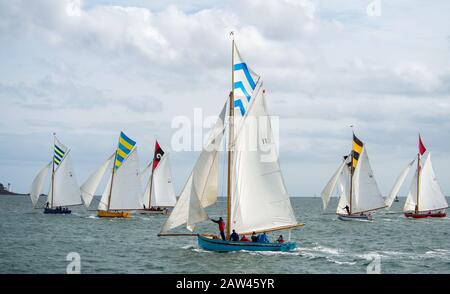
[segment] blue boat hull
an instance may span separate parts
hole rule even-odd
[[[49,208],[44,208],[44,214],[71,214],[71,210],[67,209],[68,210],[60,210]]]
[[[240,242],[228,241],[213,239],[199,235],[198,238],[198,243],[199,247],[205,250],[222,252],[239,251],[245,250],[246,251],[282,251],[284,252],[294,250],[296,247],[296,243],[292,242],[280,243],[270,243],[248,242]]]

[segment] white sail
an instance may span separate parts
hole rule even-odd
[[[80,188],[83,200],[86,207],[89,207],[97,189],[103,177],[106,172],[108,167],[109,167],[114,156],[114,154],[113,154],[95,171],[94,171]]]
[[[151,169],[153,165],[153,161],[151,161],[140,173],[140,179],[142,187],[146,188],[151,176]],[[143,201],[144,205],[146,203],[148,203],[148,198],[147,201]]]
[[[103,192],[97,209],[99,210],[106,211],[108,210],[108,205],[110,196],[112,180],[112,173],[110,173],[108,177],[107,185],[105,187]]]
[[[321,195],[323,203],[323,210],[326,210],[327,207],[332,193],[333,192],[341,174],[346,162],[344,159],[342,163],[339,167],[335,172],[326,185],[321,193]]]
[[[297,223],[284,182],[278,161],[278,155],[270,123],[270,118],[266,110],[266,105],[263,91],[259,91],[247,114],[236,137],[233,162],[234,166],[234,172],[232,180],[232,194],[231,229],[235,229],[239,233],[268,230],[288,226],[296,225]],[[255,142],[259,142],[258,146],[250,146]],[[254,128],[255,119],[259,128]]]
[[[385,207],[385,203],[377,184],[372,170],[369,162],[367,150],[366,145],[362,149],[356,168],[353,175],[352,199],[351,212],[352,214],[361,212],[379,209]]]
[[[343,168],[339,178],[339,195],[340,195],[336,211],[337,214],[347,214],[347,210],[344,207],[349,206],[349,193],[350,189],[349,182],[349,169],[346,165],[345,168]]]
[[[42,168],[36,176],[32,183],[30,190],[30,196],[33,206],[34,207],[35,207],[39,199],[39,197],[41,193],[45,179],[51,167],[52,163],[53,162],[49,162],[44,168]]]
[[[70,150],[69,150],[60,164],[57,168],[54,173],[54,178],[53,183],[54,185],[52,190],[53,196],[50,203],[53,207],[78,205],[82,204],[81,195],[80,189],[77,183],[75,173],[71,161]]]
[[[395,183],[388,196],[385,200],[386,209],[389,209],[392,205],[398,193],[410,171],[412,167],[415,160],[412,160],[406,167],[398,177]]]
[[[417,168],[414,174],[414,176],[411,182],[409,191],[403,210],[405,212],[410,212],[415,210],[416,203],[417,197]]]
[[[176,202],[176,197],[173,186],[172,180],[172,176],[170,168],[170,162],[168,154],[164,154],[153,173],[153,188],[152,201],[151,205],[158,207],[171,207],[175,206]]]
[[[137,150],[136,146],[130,153],[119,168],[115,171],[114,178],[112,183],[113,187],[112,188],[109,206],[109,210],[125,210],[142,209],[143,205],[141,197],[141,183],[139,175],[139,162]]]
[[[204,209],[217,201],[218,192],[219,168],[219,151],[224,133],[225,128],[224,123],[226,108],[225,104],[208,140],[208,143],[201,153],[188,179],[172,212],[165,223],[161,231],[163,233],[186,223],[188,229],[192,232],[195,228],[196,224],[209,218]]]
[[[432,166],[431,159],[431,153],[429,153],[421,171],[420,175],[419,192],[419,211],[429,211],[442,209],[448,207],[448,204],[442,192],[438,183]]]

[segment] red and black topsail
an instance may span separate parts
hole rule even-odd
[[[160,146],[158,142],[159,141],[156,141],[155,146],[152,171],[156,170],[155,169],[158,165],[160,161],[164,154],[164,152]]]

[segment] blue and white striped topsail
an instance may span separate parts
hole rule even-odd
[[[254,72],[247,66],[246,62],[242,59],[238,50],[236,46],[234,46],[234,62],[233,66],[234,74],[234,97],[235,115],[243,117],[248,110],[251,103],[252,96],[260,80],[260,76]]]
[[[54,161],[55,168],[60,165],[61,162],[65,156],[67,152],[68,148],[64,145],[55,137],[54,152],[53,162]]]

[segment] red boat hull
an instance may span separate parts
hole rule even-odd
[[[404,213],[405,217],[412,218],[422,218],[435,217],[433,218],[440,217],[445,217],[447,216],[445,212],[438,212],[420,213],[416,213],[410,212],[412,213]]]

